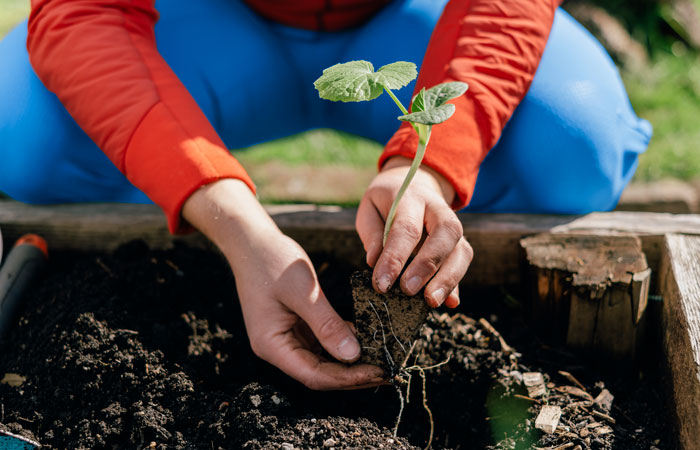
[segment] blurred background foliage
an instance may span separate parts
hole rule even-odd
[[[654,135],[647,152],[641,156],[635,179],[641,181],[669,178],[689,179],[700,178],[700,28],[700,0],[567,0],[562,5],[601,41],[618,65],[634,108],[638,115],[649,120],[654,125]],[[354,136],[327,130],[314,130],[302,134],[256,146],[236,153],[241,162],[252,171],[273,162],[286,165],[291,168],[303,166],[329,169],[348,168],[353,171],[373,172],[381,146],[374,142]],[[29,14],[29,0],[0,0],[0,37]]]
[[[596,36],[606,48],[620,68],[631,101],[638,115],[649,120],[654,125],[654,135],[647,152],[641,156],[636,180],[652,180],[664,178],[692,179],[700,177],[700,60],[700,0],[594,0],[588,1],[572,0],[564,2],[564,7]]]

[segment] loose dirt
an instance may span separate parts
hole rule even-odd
[[[435,426],[433,448],[476,449],[552,448],[611,449],[673,449],[655,371],[643,369],[620,377],[602,374],[569,353],[543,345],[502,301],[511,297],[502,293],[464,292],[461,312],[431,312],[407,365],[424,368],[425,384],[415,369],[408,384],[399,386],[406,403],[396,437],[392,435],[400,404],[395,385],[357,392],[311,392],[252,355],[236,298],[234,281],[223,260],[213,253],[178,246],[170,251],[152,251],[137,241],[109,255],[55,254],[42,281],[29,293],[20,323],[0,345],[0,379],[11,373],[25,378],[20,384],[0,383],[0,428],[37,439],[47,449],[171,449],[299,449],[318,448],[409,449],[425,447],[431,424],[422,402],[427,399]],[[324,290],[344,317],[352,317],[351,287],[347,278],[353,269],[322,255],[312,255]],[[557,431],[549,435],[535,428],[535,420],[545,404],[562,409]],[[541,373],[545,392],[533,398],[522,380],[530,373]],[[606,387],[615,397],[610,412],[593,401]],[[557,371],[569,371],[582,382],[583,390],[564,376]]]

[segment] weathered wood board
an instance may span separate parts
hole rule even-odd
[[[639,236],[650,267],[658,267],[665,233],[700,235],[700,215],[675,215],[659,213],[612,212],[573,216],[508,214],[459,214],[467,238],[474,248],[475,258],[464,281],[466,285],[492,285],[517,284],[521,282],[520,258],[521,252],[519,241],[523,237],[545,232],[562,233],[596,233],[627,232]],[[0,200],[0,225],[6,244],[12,242],[22,234],[30,231],[42,234],[54,250],[75,249],[108,251],[131,239],[142,239],[155,249],[171,246],[175,240],[183,240],[194,246],[209,246],[207,239],[196,233],[186,236],[170,236],[162,212],[155,205],[111,204],[87,204],[34,206],[7,200]],[[327,252],[360,267],[364,267],[364,251],[354,227],[356,210],[352,208],[328,207],[308,205],[271,205],[266,208],[280,228],[297,241],[309,252]]]
[[[700,237],[690,236],[668,235],[665,240],[666,251],[661,261],[660,274],[660,285],[663,298],[663,307],[662,332],[671,392],[674,406],[675,420],[678,430],[678,437],[681,448],[685,450],[700,450]]]

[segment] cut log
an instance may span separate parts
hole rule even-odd
[[[643,320],[646,307],[651,273],[639,239],[635,236],[617,235],[543,234],[521,240],[521,244],[526,252],[533,294],[531,311],[534,323],[556,340],[564,340],[569,347],[596,353],[608,359],[629,360],[633,358],[643,330]]]
[[[675,412],[675,422],[678,429],[676,435],[683,450],[700,450],[700,441],[697,434],[700,429],[700,237],[689,236],[669,235],[666,239],[666,253],[661,262],[660,275],[660,284],[663,301],[662,327],[667,370],[670,383],[671,397],[672,402],[670,410]]]

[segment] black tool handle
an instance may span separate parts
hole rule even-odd
[[[44,266],[47,260],[46,242],[37,235],[26,235],[20,238],[8,254],[5,261],[0,269],[0,338],[4,337],[16,320],[24,295]]]

